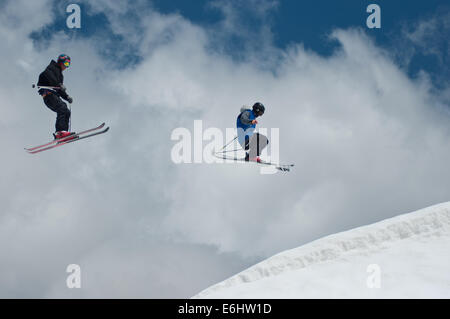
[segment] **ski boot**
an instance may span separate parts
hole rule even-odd
[[[59,140],[61,139],[68,140],[73,138],[65,139],[68,137],[75,134],[74,132],[62,131],[58,131],[53,134],[55,140]]]
[[[261,163],[261,160],[259,156],[253,157],[254,158],[249,158],[249,153],[246,153],[245,160],[246,161],[250,161],[254,162]]]

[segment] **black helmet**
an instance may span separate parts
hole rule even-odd
[[[258,116],[262,116],[264,114],[265,110],[265,108],[263,104],[259,102],[258,102],[253,105],[253,112]]]

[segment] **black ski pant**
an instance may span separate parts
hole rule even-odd
[[[254,158],[261,155],[261,153],[265,147],[269,144],[269,141],[267,137],[261,134],[257,133],[254,133],[249,139],[246,135],[245,146],[245,150],[249,152],[247,152],[249,158]]]
[[[69,131],[69,122],[71,114],[70,110],[68,108],[66,103],[62,101],[60,97],[52,93],[50,93],[44,97],[44,102],[47,107],[52,111],[57,113],[56,123],[55,126],[56,132],[61,131]]]

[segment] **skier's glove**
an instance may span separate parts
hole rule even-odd
[[[68,96],[67,95],[67,99],[66,99],[68,103],[72,104],[73,102],[73,101],[72,97]]]

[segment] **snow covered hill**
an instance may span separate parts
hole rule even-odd
[[[450,202],[402,215],[370,225],[325,237],[300,247],[280,253],[232,277],[201,292],[192,298],[450,298]]]

